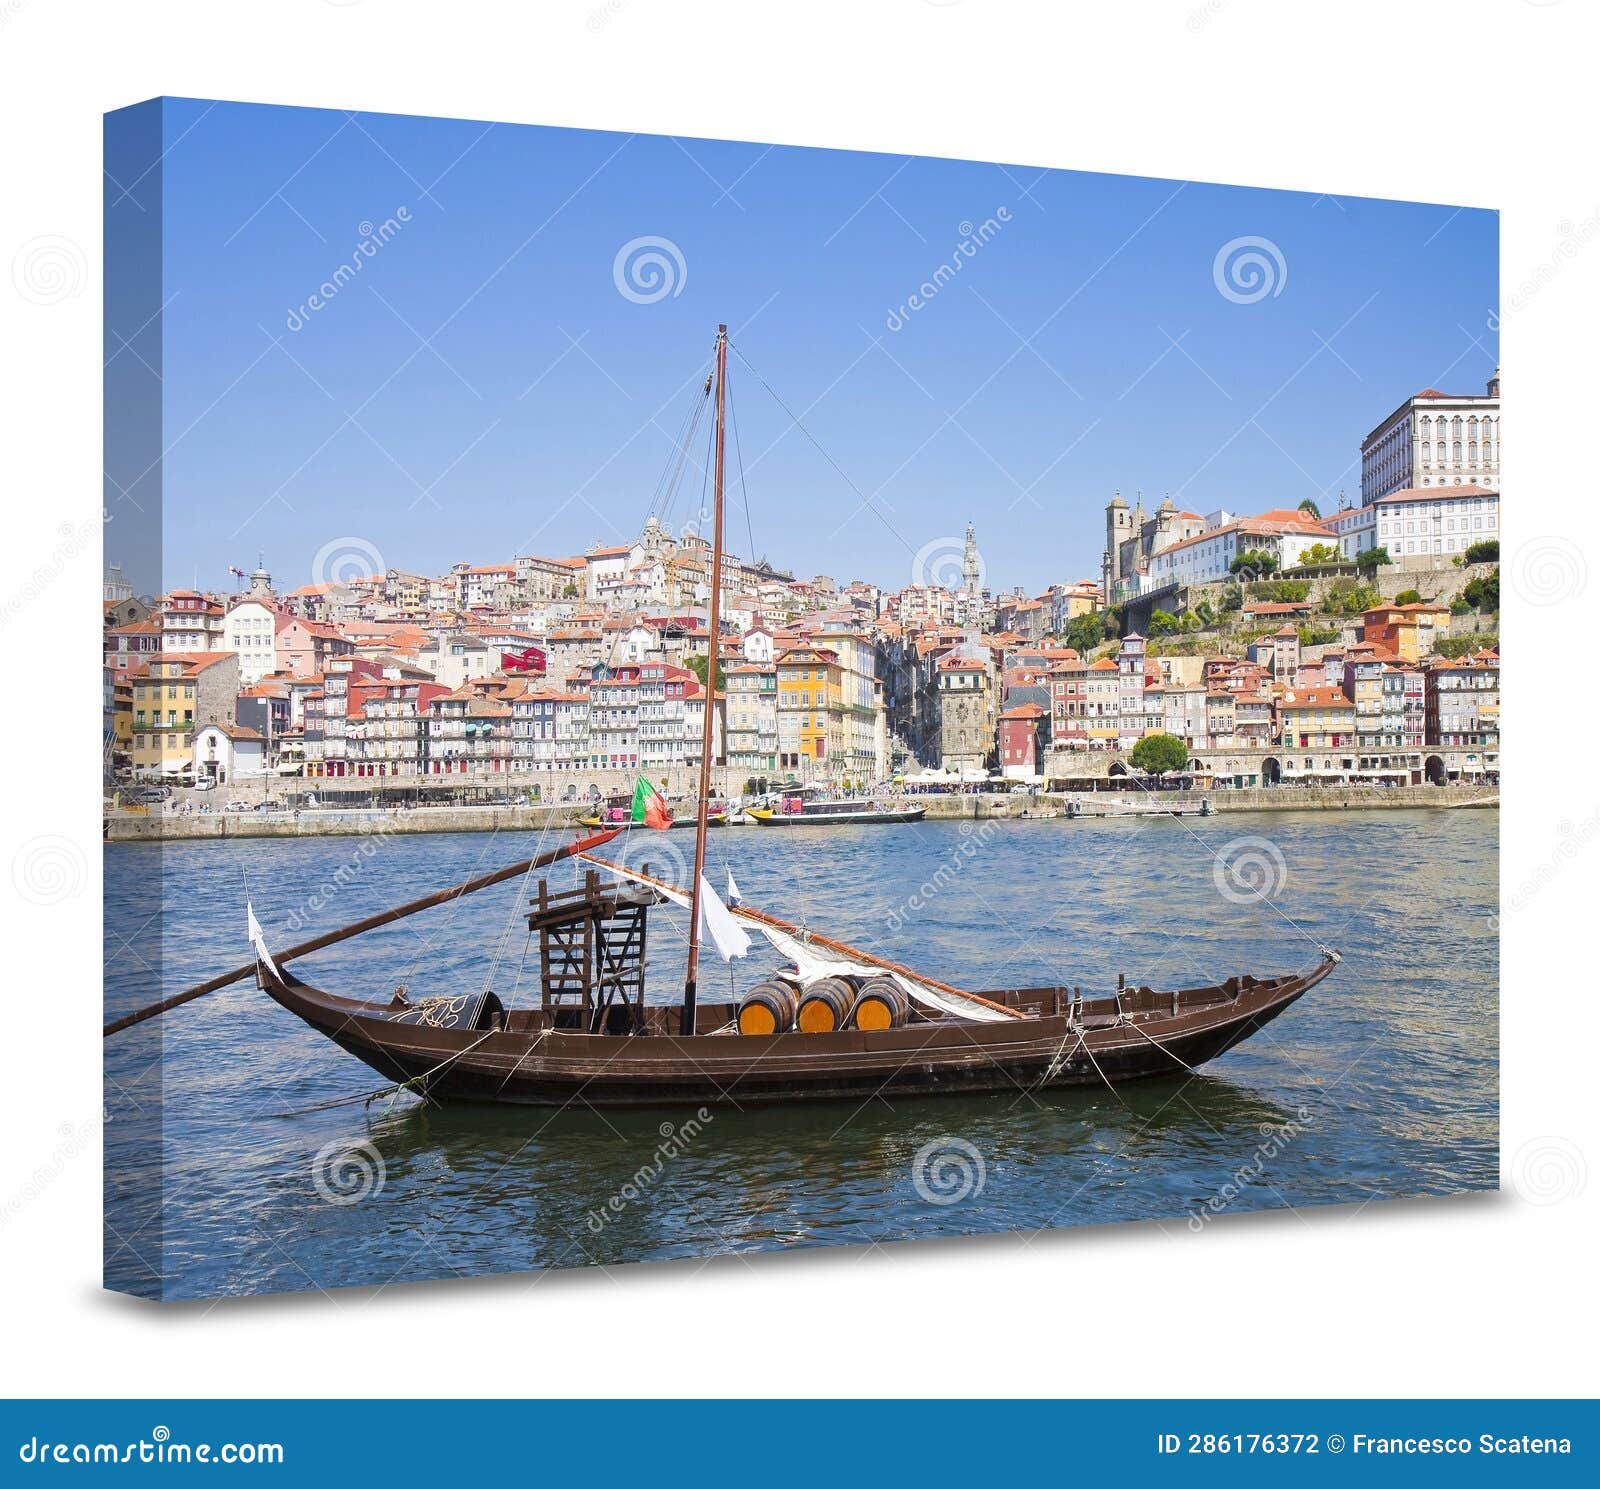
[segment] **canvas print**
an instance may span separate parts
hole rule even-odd
[[[106,117],[104,650],[106,1286],[153,1299],[195,1299],[966,1235],[1143,1220],[1194,1246],[1239,1214],[1454,1194],[1496,1186],[1501,435],[1496,216],[1484,210],[1027,165],[165,98]]]

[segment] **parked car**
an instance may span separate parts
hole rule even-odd
[[[232,813],[239,812],[244,812],[252,810],[252,804],[243,799],[236,798],[228,801],[224,807],[224,811]]]
[[[208,791],[216,788],[216,784],[215,780],[209,777],[203,777],[193,783],[193,789],[200,791]]]

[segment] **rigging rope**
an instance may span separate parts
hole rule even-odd
[[[1124,1016],[1124,1023],[1138,1033],[1174,1061],[1192,1074],[1197,1073],[1194,1068],[1151,1036],[1128,1017]]]
[[[646,518],[655,513],[662,524],[666,524],[667,514],[676,495],[698,426],[709,400],[710,385],[709,380],[681,423],[673,451],[658,481],[647,509]]]
[[[801,432],[837,472],[850,488],[881,523],[909,552],[913,551],[910,544],[867,495],[860,490],[841,466],[794,413],[761,374],[730,339],[729,346]]]

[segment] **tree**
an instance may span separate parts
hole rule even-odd
[[[1320,567],[1333,565],[1342,562],[1342,554],[1336,546],[1317,542],[1301,552],[1298,564],[1303,567]]]
[[[1320,521],[1320,511],[1316,502],[1310,498],[1305,498],[1298,505],[1297,510],[1307,513],[1315,520]]]
[[[1230,585],[1222,593],[1222,608],[1224,612],[1236,612],[1242,609],[1244,596],[1241,588],[1236,585]]]
[[[694,655],[686,658],[686,665],[701,684],[705,685],[708,663],[708,657],[704,655]],[[725,691],[725,668],[719,661],[716,677],[716,691]]]
[[[1258,576],[1270,575],[1279,569],[1279,561],[1276,555],[1270,552],[1259,550],[1247,550],[1238,554],[1230,565],[1230,574],[1237,574],[1247,571]]]
[[[1413,588],[1409,588],[1397,593],[1394,604],[1399,605],[1418,604],[1423,600],[1419,590]]]
[[[1069,621],[1065,631],[1065,642],[1082,656],[1086,657],[1106,639],[1106,629],[1105,618],[1102,612],[1094,611],[1075,617]]]
[[[1159,777],[1182,769],[1187,762],[1189,753],[1186,743],[1172,734],[1161,733],[1142,737],[1135,745],[1130,755],[1130,762],[1134,767]]]
[[[1488,539],[1475,542],[1468,547],[1464,556],[1464,562],[1469,565],[1486,562],[1499,562],[1499,544],[1497,539]]]
[[[1481,610],[1497,610],[1499,606],[1499,568],[1496,567],[1487,574],[1470,579],[1462,591],[1462,596],[1473,606]]]
[[[578,588],[575,584],[569,583],[563,588],[563,594],[564,598],[576,598],[580,595]]]
[[[1177,618],[1159,607],[1152,610],[1147,629],[1147,634],[1151,636],[1159,636],[1169,634],[1175,631],[1178,626]]]
[[[1374,546],[1357,553],[1355,562],[1359,571],[1372,571],[1380,566],[1392,564],[1392,560],[1385,547]]]

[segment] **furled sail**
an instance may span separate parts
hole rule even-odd
[[[829,976],[890,977],[916,1002],[960,1019],[1000,1022],[1015,1017],[1014,1013],[951,989],[936,988],[872,959],[858,960],[807,940],[803,934],[771,924],[769,920],[739,906],[727,909],[702,880],[702,918],[705,922],[708,902],[714,902],[733,930],[744,940],[744,950],[733,954],[743,955],[750,943],[738,921],[748,924],[793,964],[802,987]],[[630,881],[647,885],[687,911],[691,906],[690,896],[678,887],[610,861],[584,854],[582,859]],[[723,950],[714,927],[707,927],[709,938]]]
[[[253,949],[259,961],[265,965],[273,977],[281,981],[281,975],[267,947],[263,930],[254,913],[252,904],[247,900],[247,932]]]

